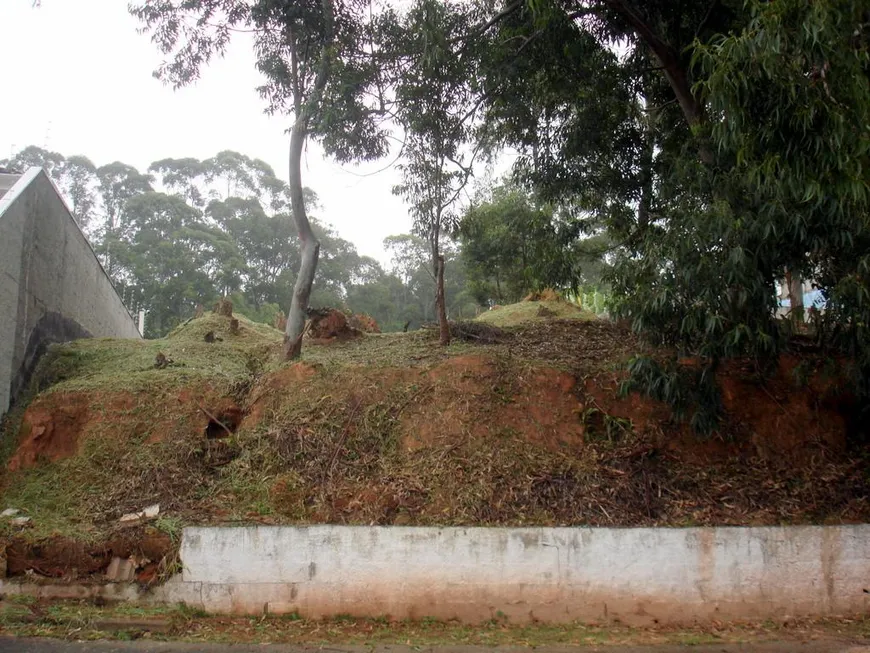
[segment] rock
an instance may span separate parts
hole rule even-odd
[[[213,330],[205,334],[204,339],[205,343],[213,343],[217,341],[222,341],[223,339],[215,334]]]
[[[106,578],[111,582],[132,582],[135,577],[136,568],[133,560],[121,558],[116,556],[111,561],[106,571]]]
[[[13,517],[19,514],[21,510],[12,508],[8,508],[0,513],[0,517]]]
[[[24,526],[31,522],[31,517],[21,516],[23,517],[16,517],[11,519],[11,524],[17,526]]]
[[[148,519],[152,519],[158,516],[160,511],[159,504],[154,504],[147,507],[143,510],[139,512],[125,514],[118,520],[122,523],[127,523],[131,524]]]

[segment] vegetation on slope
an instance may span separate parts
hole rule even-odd
[[[280,332],[242,320],[238,335],[231,332],[229,318],[211,314],[193,320],[159,341],[90,340],[54,347],[39,369],[43,382],[56,381],[6,422],[5,443],[17,443],[3,474],[3,501],[33,519],[26,527],[2,526],[17,553],[15,568],[63,569],[34,558],[32,544],[70,537],[80,544],[83,569],[99,568],[123,515],[159,502],[162,516],[152,526],[174,538],[185,523],[317,523],[451,525],[671,525],[809,523],[868,520],[866,463],[849,449],[847,420],[837,400],[839,389],[819,372],[797,385],[788,365],[764,383],[740,366],[722,372],[727,421],[716,438],[701,442],[686,426],[670,423],[668,408],[638,395],[618,397],[626,360],[642,348],[627,331],[601,320],[536,319],[501,331],[490,345],[474,336],[442,349],[431,333],[370,334],[342,343],[308,345],[304,361],[291,365],[279,363]],[[155,369],[158,352],[173,362]]]

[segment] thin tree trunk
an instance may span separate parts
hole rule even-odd
[[[449,345],[450,341],[450,331],[446,313],[446,307],[444,287],[444,273],[445,261],[444,256],[439,254],[436,260],[436,309],[439,323],[440,345],[445,346]]]
[[[803,285],[802,280],[799,275],[793,274],[790,270],[786,270],[786,281],[790,306],[789,314],[792,318],[803,321],[804,310],[803,297]]]
[[[284,342],[284,357],[288,360],[300,357],[309,300],[319,256],[320,244],[313,232],[306,213],[301,176],[301,157],[307,133],[307,117],[303,115],[298,117],[291,132],[289,166],[290,170],[289,181],[292,214],[297,228],[301,245],[300,266],[287,319]]]

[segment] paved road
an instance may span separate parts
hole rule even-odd
[[[24,639],[0,637],[0,653],[350,653],[525,653],[533,650],[537,653],[589,653],[596,651],[607,653],[870,653],[870,645],[861,645],[840,641],[787,642],[756,644],[724,644],[697,646],[620,647],[614,646],[600,646],[576,648],[568,647],[541,647],[534,649],[507,647],[442,646],[434,648],[415,648],[404,646],[322,646],[193,644],[182,643],[128,642],[71,642],[47,639]]]

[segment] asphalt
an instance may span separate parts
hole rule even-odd
[[[359,653],[529,653],[583,653],[599,652],[614,653],[870,653],[870,642],[866,645],[834,640],[820,640],[805,642],[775,642],[751,644],[727,644],[680,646],[640,646],[540,647],[533,649],[518,647],[500,647],[450,646],[428,647],[388,646],[331,646],[249,645],[134,641],[130,642],[79,642],[37,638],[31,639],[0,637],[0,653]]]

